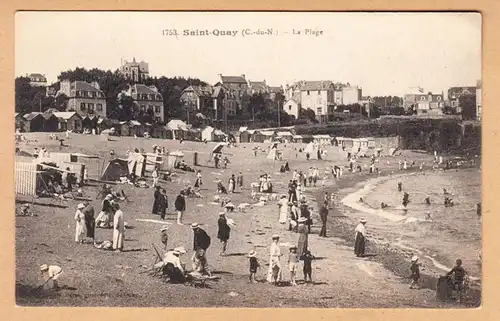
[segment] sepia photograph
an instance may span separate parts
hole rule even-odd
[[[468,309],[481,307],[482,279],[481,135],[482,107],[482,16],[476,12],[330,12],[18,11],[15,16],[14,37],[15,93],[15,302],[22,307],[337,308],[399,308]]]

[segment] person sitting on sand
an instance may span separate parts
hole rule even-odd
[[[425,201],[426,206],[427,205],[431,205],[431,201],[429,196],[427,196],[424,201]]]
[[[52,280],[52,288],[57,289],[59,289],[58,281],[57,281],[60,276],[63,272],[62,268],[58,266],[54,265],[50,265],[44,264],[40,266],[40,269],[42,277],[43,277],[47,276],[47,280],[45,282],[46,284],[50,280]]]

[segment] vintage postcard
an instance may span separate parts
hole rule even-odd
[[[321,308],[475,308],[481,305],[482,277],[481,125],[482,121],[481,14],[472,12],[81,12],[22,11],[15,14],[15,208],[15,298],[17,306]]]

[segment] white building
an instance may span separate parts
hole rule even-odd
[[[328,122],[328,115],[333,114],[333,107],[334,85],[332,81],[305,81],[300,88],[300,107],[304,109],[308,109],[313,110],[315,114],[318,121],[323,122]]]
[[[283,105],[283,111],[287,113],[288,115],[295,116],[295,119],[298,119],[300,110],[300,94],[295,94],[292,98],[288,99]]]
[[[351,86],[348,82],[347,86],[342,88],[342,104],[345,105],[359,104],[362,99],[362,89],[358,86]]]

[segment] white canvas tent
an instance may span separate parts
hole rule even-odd
[[[268,152],[267,159],[277,160],[278,158],[278,151],[277,146],[278,148],[278,144],[279,143],[275,142],[271,144],[269,154]]]

